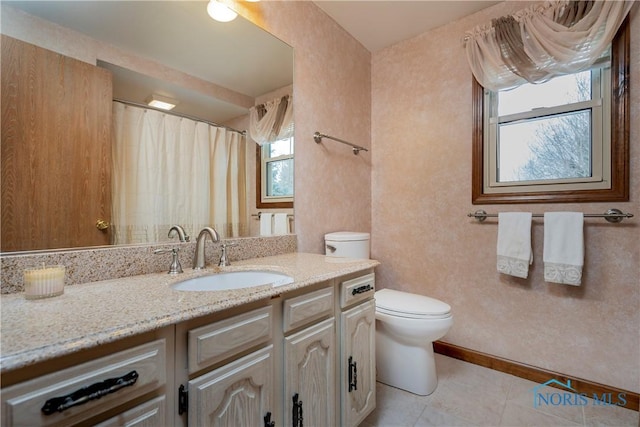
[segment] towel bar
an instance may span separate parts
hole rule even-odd
[[[321,132],[315,132],[313,136],[315,142],[318,143],[322,142],[322,138],[327,138],[347,145],[351,147],[354,154],[357,155],[361,151],[369,151],[367,148],[353,144],[349,142],[335,137],[320,133]]]
[[[257,218],[255,219],[260,219],[261,213],[261,212],[256,213],[258,214],[251,214],[251,216]],[[287,214],[287,218],[290,220],[295,216],[292,214]]]
[[[600,214],[584,214],[584,217],[589,218],[603,218],[607,221],[611,223],[617,223],[621,222],[625,218],[632,218],[635,216],[630,213],[624,213],[618,209],[608,209],[606,213]],[[472,217],[479,221],[479,222],[483,222],[486,218],[491,217],[498,217],[498,214],[489,214],[482,210],[478,210],[473,213],[466,214],[468,217]],[[544,217],[544,214],[532,214],[532,217]]]

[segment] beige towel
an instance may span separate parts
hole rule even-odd
[[[581,282],[584,259],[583,224],[583,214],[579,212],[550,212],[544,214],[544,252],[543,256],[544,266],[544,281],[579,286]]]
[[[528,278],[529,265],[533,262],[533,256],[531,246],[531,222],[532,214],[525,212],[507,212],[498,214],[497,262],[497,269],[500,273],[522,278]]]

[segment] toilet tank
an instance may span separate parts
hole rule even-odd
[[[339,257],[357,258],[364,259],[369,259],[370,253],[370,234],[362,232],[341,232],[336,232],[325,234],[325,252],[326,256]]]

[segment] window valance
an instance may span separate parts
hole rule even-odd
[[[291,95],[285,95],[254,107],[250,108],[250,123],[249,130],[251,138],[260,145],[271,143],[275,141],[293,136],[294,131],[293,124],[293,104]]]
[[[465,46],[467,58],[474,76],[483,87],[495,91],[512,88],[528,82],[533,83],[541,83],[556,76],[578,72],[589,68],[603,55],[633,5],[633,1],[580,1],[554,0],[530,7],[511,15],[492,20],[491,24],[478,26],[465,34]]]

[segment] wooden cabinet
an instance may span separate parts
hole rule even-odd
[[[375,407],[375,335],[374,274],[357,274],[331,280],[270,299],[248,304],[176,324],[157,331],[132,337],[62,358],[51,363],[47,361],[3,376],[2,403],[2,426],[99,425],[103,427],[119,425],[141,426],[226,427],[283,426],[298,427],[357,426]],[[81,389],[107,390],[113,382],[119,386],[97,398],[87,398],[85,403],[58,409],[52,402],[63,401],[69,395],[79,396]],[[50,404],[54,409],[48,414],[42,408]]]
[[[373,273],[344,281],[340,283],[340,305],[342,309],[340,316],[340,356],[341,376],[340,380],[341,410],[340,424],[344,427],[354,427],[360,424],[368,414],[372,412],[376,405],[375,382],[375,303],[373,296],[375,289],[375,279]]]

